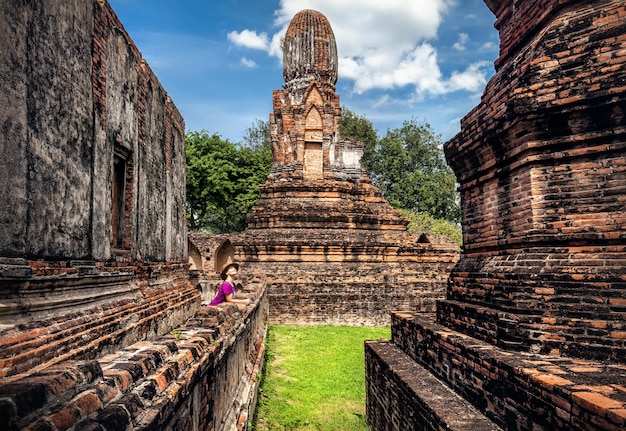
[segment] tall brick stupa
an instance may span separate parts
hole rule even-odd
[[[288,27],[283,46],[284,89],[273,91],[273,112],[270,116],[273,162],[271,174],[261,188],[260,202],[249,216],[249,230],[245,234],[230,238],[243,269],[260,266],[270,274],[270,317],[275,322],[350,324],[389,324],[389,310],[434,310],[436,298],[443,297],[447,276],[458,256],[457,246],[443,237],[407,233],[408,220],[389,205],[361,167],[363,144],[343,138],[338,131],[341,114],[340,99],[335,87],[338,77],[338,54],[333,31],[327,18],[317,11],[303,10],[295,15]]]
[[[272,172],[266,184],[261,187],[261,205],[249,216],[249,228],[254,229],[279,228],[336,228],[377,230],[406,230],[408,221],[386,203],[379,189],[372,184],[360,163],[364,144],[342,138],[338,132],[341,115],[340,98],[334,89],[338,76],[338,56],[334,34],[327,18],[317,11],[305,10],[295,15],[287,29],[283,45],[283,61],[284,89],[273,91],[273,112],[270,116],[273,162]]]
[[[500,39],[500,55],[479,104],[461,120],[461,131],[444,145],[446,157],[457,177],[461,196],[464,245],[461,257],[452,272],[445,299],[438,303],[436,320],[417,313],[396,313],[392,318],[392,341],[366,343],[367,418],[372,431],[435,430],[439,429],[536,431],[541,430],[626,430],[626,115],[626,3],[622,0],[538,0],[520,1],[484,0],[493,15]]]

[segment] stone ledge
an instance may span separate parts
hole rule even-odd
[[[505,350],[436,323],[433,318],[419,315],[395,313],[392,317],[392,338],[395,345],[477,407],[480,411],[488,411],[497,423],[504,427],[519,427],[515,429],[555,429],[588,430],[591,423],[597,430],[620,430],[626,428],[626,364],[606,364],[602,362]]]
[[[241,341],[240,333],[250,326],[255,313],[267,313],[264,289],[257,289],[255,300],[243,310],[229,304],[219,307],[204,307],[189,321],[189,325],[181,327],[158,339],[138,342],[116,352],[91,361],[64,361],[27,376],[0,383],[0,429],[11,431],[24,429],[52,430],[73,428],[79,430],[126,429],[161,429],[171,417],[172,412],[186,402],[195,385],[207,378],[207,373],[211,374],[233,344]],[[248,352],[245,357],[254,362],[245,367],[246,378],[236,385],[246,388],[241,395],[248,398],[255,396],[257,378],[251,374],[259,372],[263,353],[263,342],[255,339],[251,346],[259,352]],[[247,399],[239,400],[237,412],[229,412],[234,421],[249,416]],[[209,322],[212,326],[201,326]],[[209,380],[219,378],[209,376]]]
[[[378,422],[372,429],[388,429],[382,424],[396,422],[394,408],[400,411],[408,417],[400,421],[402,430],[422,430],[495,431],[501,429],[468,402],[459,396],[437,379],[428,371],[419,365],[397,347],[389,342],[366,341],[365,345],[366,353],[366,368],[374,373],[378,388],[368,387],[368,420]],[[391,397],[381,402],[377,398]],[[388,387],[395,387],[392,394]],[[368,378],[368,385],[374,385]]]
[[[502,348],[544,354],[560,354],[572,357],[621,364],[626,358],[626,350],[622,328],[624,324],[620,321],[604,320],[597,316],[595,320],[560,316],[548,316],[538,313],[516,313],[508,309],[503,311],[483,305],[472,304],[448,299],[437,302],[437,321],[445,326]],[[618,305],[621,300],[614,300]]]

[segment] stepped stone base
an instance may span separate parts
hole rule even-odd
[[[367,373],[373,378],[368,381],[367,404],[368,418],[373,429],[379,430],[393,430],[400,429],[408,431],[449,430],[495,431],[501,429],[481,413],[467,401],[460,397],[412,359],[396,346],[388,342],[369,341],[365,343]],[[390,385],[391,390],[387,390]]]
[[[556,356],[506,350],[450,329],[435,322],[434,314],[406,314],[394,313],[392,317],[392,338],[390,346],[382,347],[370,342],[366,351],[366,363],[373,364],[383,360],[387,365],[368,365],[367,372],[368,419],[374,430],[405,430],[408,423],[415,421],[415,416],[431,418],[427,429],[446,428],[455,429],[453,423],[440,425],[441,417],[433,415],[439,405],[457,405],[459,395],[503,429],[520,430],[623,430],[626,426],[626,365],[614,364]],[[383,426],[377,423],[394,409],[392,397],[382,398],[377,394],[387,391],[389,386],[410,387],[415,375],[425,369],[455,392],[433,400],[415,390],[415,400],[405,408],[398,410],[391,424]],[[389,368],[384,377],[376,375],[384,366]],[[397,389],[393,394],[406,392]],[[408,356],[414,363],[406,362]],[[403,360],[393,359],[400,356]]]
[[[263,363],[268,310],[264,279],[250,281],[249,289],[244,293],[254,301],[243,310],[229,304],[219,307],[201,307],[185,324],[162,336],[137,342],[96,358],[57,361],[35,373],[27,373],[2,379],[0,386],[0,429],[9,431],[26,430],[190,430],[241,430],[254,413],[259,377]]]
[[[459,254],[457,246],[446,238],[427,234],[414,234],[398,231],[373,231],[350,229],[287,229],[251,230],[243,234],[218,237],[219,242],[227,238],[232,244],[243,275],[249,271],[262,271],[268,276],[268,298],[270,305],[270,323],[329,324],[358,326],[365,325],[390,325],[390,311],[435,311],[437,300],[442,299],[445,293],[447,277]],[[204,259],[210,258],[212,247],[216,242],[215,236],[194,232],[190,237]]]
[[[339,230],[350,229],[371,230],[375,231],[384,230],[406,231],[408,220],[401,216],[400,212],[388,205],[379,189],[371,184],[369,178],[364,176],[357,181],[338,181],[332,178],[319,179],[281,178],[270,181],[260,186],[260,202],[249,216],[249,229],[301,228]]]
[[[186,263],[174,262],[153,264],[137,262],[103,263],[76,261],[28,261],[24,259],[0,259],[0,265],[6,279],[2,280],[3,288],[0,294],[0,349],[0,379],[24,373],[34,373],[63,361],[90,359],[123,348],[136,342],[159,337],[178,326],[197,311],[200,303],[198,292],[190,282]],[[6,275],[10,269],[13,276]]]

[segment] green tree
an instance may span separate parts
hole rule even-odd
[[[341,115],[339,131],[342,137],[356,141],[364,142],[364,152],[361,160],[361,164],[364,169],[369,172],[371,163],[374,156],[374,151],[379,138],[377,132],[370,121],[363,116],[359,116],[349,109],[344,108]]]
[[[259,185],[265,181],[271,167],[271,151],[263,145],[257,148],[244,147],[221,138],[219,134],[211,134],[204,130],[199,132],[190,130],[186,135],[187,177],[187,211],[188,223],[191,230],[207,230],[218,233],[242,231],[247,227],[247,213],[259,200]]]
[[[265,151],[269,150],[271,159],[271,139],[269,121],[264,121],[257,118],[254,123],[249,127],[247,128],[243,137],[245,145],[255,151]]]
[[[460,222],[460,211],[459,198],[456,189],[455,177],[445,160],[440,136],[434,134],[429,124],[412,119],[404,122],[402,127],[398,129],[388,130],[386,136],[377,143],[367,164],[367,170],[374,184],[378,186],[389,203],[396,208],[428,213],[435,218],[444,219],[456,223]]]
[[[462,246],[462,231],[460,226],[456,223],[443,219],[436,219],[429,214],[424,212],[417,212],[405,210],[401,210],[402,214],[409,219],[408,230],[410,232],[429,232],[447,237],[453,240],[459,247]]]

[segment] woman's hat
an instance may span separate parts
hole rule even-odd
[[[222,279],[226,279],[226,271],[227,271],[229,267],[234,266],[238,271],[239,269],[239,264],[235,262],[233,258],[229,256],[221,265],[220,276]]]

